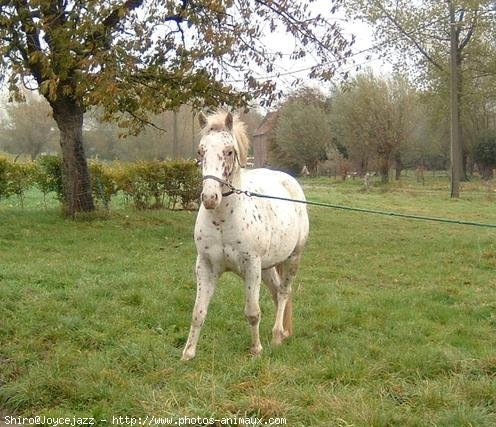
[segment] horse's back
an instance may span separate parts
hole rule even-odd
[[[264,168],[259,168],[255,169],[249,170],[244,173],[244,180],[246,183],[249,190],[254,192],[257,188],[264,194],[272,195],[280,197],[287,197],[299,200],[305,200],[305,196],[301,187],[297,180],[288,174],[283,172]],[[278,194],[273,193],[278,191]]]
[[[243,181],[245,188],[249,191],[260,193],[265,195],[305,201],[306,199],[303,191],[297,180],[291,176],[283,172],[263,168],[247,170],[243,175]],[[306,205],[303,203],[295,203],[267,198],[263,198],[262,201],[271,205],[271,210],[277,216],[283,218],[288,219],[291,227],[296,227],[299,236],[298,245],[304,245],[308,236],[309,223]]]

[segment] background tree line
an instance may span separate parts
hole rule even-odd
[[[142,160],[188,159],[196,157],[199,134],[196,110],[188,106],[181,106],[175,111],[166,111],[151,117],[149,125],[136,135],[130,134],[128,130],[113,122],[101,121],[101,110],[91,109],[85,115],[83,130],[83,145],[87,157],[110,161],[115,160],[129,161]],[[60,153],[58,129],[52,115],[50,107],[44,99],[35,93],[23,91],[25,100],[20,102],[9,102],[5,99],[1,103],[3,114],[0,121],[0,150],[13,155],[34,160],[41,154],[55,154]],[[250,135],[257,128],[262,119],[262,114],[256,110],[245,111],[240,109],[239,114],[245,123]]]
[[[347,0],[345,6],[350,17],[357,18],[373,25],[377,49],[399,69],[408,74],[423,89],[429,88],[438,97],[439,103],[436,112],[439,117],[450,117],[450,159],[451,197],[459,197],[459,181],[467,180],[473,163],[474,144],[477,144],[477,135],[487,126],[484,122],[484,108],[493,102],[496,70],[495,62],[496,44],[496,12],[494,0],[421,0],[413,2],[405,0]]]
[[[441,105],[444,94],[431,89],[418,89],[403,74],[397,73],[389,77],[378,76],[366,70],[326,94],[316,88],[304,87],[291,94],[279,105],[279,116],[271,143],[269,165],[298,175],[305,165],[311,174],[332,174],[344,176],[353,172],[362,175],[375,170],[384,182],[389,181],[391,169],[398,180],[403,169],[420,169],[446,170],[449,166],[449,120]],[[131,135],[117,124],[100,121],[98,109],[90,110],[86,115],[83,131],[85,152],[92,158],[127,161],[142,160],[190,159],[195,157],[198,140],[198,129],[195,110],[183,105],[176,111],[168,111],[150,118],[150,125],[137,135]],[[4,103],[4,115],[0,132],[0,149],[13,155],[34,159],[44,153],[58,153],[58,130],[52,118],[49,106],[40,96],[32,93],[25,93],[25,102]],[[466,153],[469,175],[475,165],[483,178],[491,178],[496,164],[496,100],[485,95],[472,98],[471,105],[475,126],[463,128],[467,140]],[[241,118],[246,124],[251,136],[263,119],[262,111],[254,109],[247,113],[239,111]]]
[[[361,175],[371,171],[377,172],[385,183],[390,179],[390,170],[395,169],[395,178],[400,179],[402,169],[419,169],[447,170],[450,162],[450,133],[448,116],[440,106],[444,94],[430,88],[422,89],[414,86],[404,74],[398,73],[388,77],[383,77],[366,70],[333,90],[329,95],[323,95],[318,89],[304,88],[297,91],[282,104],[277,126],[274,133],[270,161],[272,165],[297,173],[306,165],[311,174],[332,173],[344,176],[353,171]],[[473,114],[478,126],[464,126],[465,152],[468,174],[472,174],[475,166],[483,177],[490,178],[496,165],[496,98],[488,98],[487,93],[482,97],[472,97],[471,106],[474,111],[484,111],[483,115]]]
[[[493,153],[496,99],[496,10],[494,0],[423,0],[412,2],[405,0],[349,0],[343,3],[348,17],[371,25],[375,33],[373,49],[394,66],[403,77],[382,80],[370,75],[359,76],[336,91],[334,103],[335,111],[333,119],[335,144],[347,160],[351,159],[351,165],[342,162],[344,169],[352,167],[362,172],[368,168],[379,170],[384,180],[388,179],[386,171],[390,163],[395,163],[397,175],[403,166],[414,164],[452,170],[452,181],[468,179],[476,163],[485,177],[492,176],[495,163]],[[409,89],[402,80],[412,82]],[[452,187],[452,197],[459,192]]]

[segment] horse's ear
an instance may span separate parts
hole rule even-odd
[[[206,125],[207,123],[207,119],[203,112],[200,111],[199,115],[198,116],[199,123],[201,128],[203,129]]]
[[[225,127],[226,127],[228,131],[232,131],[233,127],[233,117],[231,113],[229,112],[228,112],[225,119]]]

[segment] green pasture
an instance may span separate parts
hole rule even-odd
[[[261,299],[263,356],[249,357],[249,329],[243,314],[244,290],[239,278],[226,274],[219,284],[202,332],[196,360],[180,362],[181,350],[187,336],[195,293],[193,270],[195,252],[192,236],[195,213],[186,211],[137,211],[119,199],[108,213],[74,221],[62,219],[54,200],[45,209],[39,193],[29,192],[22,210],[15,199],[0,202],[0,414],[94,417],[98,425],[109,425],[112,416],[228,417],[232,416],[285,417],[289,426],[496,426],[496,229],[432,223],[310,207],[311,235],[294,288],[294,336],[277,349],[269,344],[275,311],[265,288]],[[425,186],[411,176],[398,183],[364,190],[360,180],[341,181],[325,178],[303,180],[308,199],[355,206],[496,224],[496,187],[477,182],[465,184],[461,200],[449,200],[447,177],[426,175]]]

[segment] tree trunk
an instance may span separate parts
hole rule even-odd
[[[459,158],[458,162],[461,164],[460,171],[460,181],[465,182],[469,181],[467,166],[467,158],[468,154],[466,150],[466,136],[463,131],[462,112],[463,100],[462,96],[463,92],[462,67],[462,61],[461,52],[457,52],[456,66],[458,70],[457,73],[457,101],[458,129],[459,141],[458,154]]]
[[[380,159],[380,170],[381,180],[383,184],[385,184],[389,182],[389,156],[387,156]]]
[[[368,171],[368,162],[366,158],[362,157],[360,164],[360,168],[359,172],[360,176],[364,176]]]
[[[195,133],[195,119],[196,113],[193,109],[192,112],[191,124],[192,130],[191,128],[192,136],[191,144],[192,142],[191,158],[194,159],[195,159],[197,155],[196,152]]]
[[[177,160],[179,157],[178,151],[179,151],[178,130],[178,114],[176,110],[174,110],[173,113],[173,151],[172,156],[173,160]]]
[[[398,151],[395,155],[395,180],[400,180],[401,176],[402,169],[402,165],[401,156],[399,152]]]
[[[461,180],[467,182],[471,179],[468,178],[472,175],[471,170],[469,163],[469,155],[464,149],[462,156],[462,173]]]
[[[36,159],[39,155],[42,149],[42,145],[40,144],[35,144],[32,147],[31,151],[30,149],[30,156],[32,161],[36,160]]]
[[[310,176],[318,176],[319,174],[319,165],[318,161],[311,161],[306,164],[306,166]]]
[[[494,175],[493,169],[493,165],[482,165],[480,169],[482,169],[482,178],[485,180],[489,180],[493,179]]]
[[[460,136],[460,108],[459,104],[460,96],[459,90],[460,90],[459,76],[460,66],[460,58],[458,50],[459,43],[455,15],[455,7],[453,1],[449,1],[450,23],[450,75],[451,73],[450,89],[451,107],[450,105],[451,125],[451,138],[450,149],[451,171],[451,198],[459,198],[459,184],[462,171],[462,154]]]
[[[65,214],[73,218],[77,212],[89,212],[95,210],[91,189],[91,184],[89,172],[83,147],[82,131],[83,123],[83,109],[76,100],[66,97],[58,97],[57,100],[52,102],[53,113],[60,132],[60,141],[62,156],[63,201]]]

